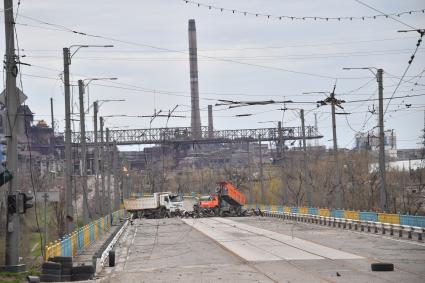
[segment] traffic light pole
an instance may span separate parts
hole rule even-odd
[[[15,194],[17,199],[18,188],[17,155],[17,132],[16,121],[20,118],[17,113],[19,104],[18,97],[18,92],[16,84],[16,78],[18,74],[18,69],[16,60],[14,40],[15,39],[14,30],[13,0],[4,0],[6,53],[5,58],[6,88],[5,87],[6,120],[4,124],[6,125],[7,155],[7,167],[13,177],[8,184],[8,194]],[[19,214],[13,213],[8,209],[7,216],[6,236],[5,255],[5,266],[0,269],[5,271],[20,272],[25,270],[25,265],[19,263],[19,250],[20,228],[20,223]]]

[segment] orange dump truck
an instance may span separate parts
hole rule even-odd
[[[216,195],[201,196],[198,203],[194,205],[194,211],[203,216],[223,216],[227,215],[232,216],[241,216],[245,214],[245,212],[243,209],[243,205],[245,205],[246,199],[243,193],[242,193],[235,187],[229,182],[225,181],[220,181],[216,190]]]

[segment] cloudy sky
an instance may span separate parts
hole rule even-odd
[[[421,12],[394,16],[398,21],[388,18],[357,20],[295,20],[274,18],[280,16],[307,17],[361,17],[381,14],[354,0],[300,0],[296,1],[278,0],[198,0],[202,4],[250,13],[245,16],[240,13],[205,7],[179,0],[134,0],[116,1],[108,0],[74,1],[56,0],[21,0],[17,20],[17,37],[22,62],[32,64],[22,68],[22,86],[28,97],[27,103],[36,115],[35,119],[45,119],[50,123],[50,98],[54,98],[55,118],[61,132],[64,125],[64,97],[61,76],[63,69],[62,48],[78,44],[113,44],[115,48],[92,48],[80,49],[73,58],[71,68],[73,84],[79,79],[106,77],[118,77],[117,81],[97,81],[90,84],[86,105],[98,99],[125,99],[125,102],[109,102],[101,105],[100,115],[152,115],[155,109],[165,112],[179,105],[175,113],[188,117],[171,119],[167,126],[190,126],[190,96],[188,50],[188,19],[195,19],[198,37],[200,100],[202,124],[207,124],[207,104],[216,105],[218,99],[243,100],[291,100],[295,103],[285,105],[290,110],[282,111],[283,105],[276,105],[235,108],[214,107],[214,125],[216,129],[227,129],[272,127],[282,119],[285,126],[299,126],[300,122],[297,109],[305,108],[307,125],[314,125],[314,118],[317,113],[319,130],[324,136],[320,143],[330,146],[332,141],[330,106],[317,108],[315,102],[325,98],[325,94],[307,93],[331,90],[336,81],[336,96],[345,100],[344,110],[351,115],[337,116],[338,143],[340,147],[352,148],[354,133],[373,129],[377,122],[377,84],[372,74],[366,70],[343,71],[342,67],[375,67],[384,69],[384,96],[391,97],[415,49],[419,32],[397,33],[400,29],[425,28],[425,14]],[[385,115],[385,128],[396,130],[399,148],[419,147],[420,137],[424,124],[425,96],[417,96],[425,93],[425,74],[424,45],[422,45],[394,97],[406,96],[391,100]],[[362,0],[362,2],[388,14],[425,9],[425,2],[417,0]],[[111,117],[106,119],[107,127],[132,128],[149,128],[149,118]],[[155,119],[151,127],[165,127],[166,119]],[[4,54],[4,30],[2,30],[0,45]],[[249,14],[271,14],[270,19]],[[234,117],[239,114],[253,114],[248,117]],[[71,30],[85,33],[93,36],[77,34]],[[14,0],[15,12],[19,4]],[[88,129],[92,130],[92,123],[88,123]],[[76,104],[73,112],[79,113]],[[94,113],[90,110],[89,121]],[[73,93],[78,94],[75,86]],[[75,130],[79,128],[76,121]]]

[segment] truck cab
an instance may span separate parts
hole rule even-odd
[[[168,212],[173,213],[183,210],[183,197],[179,194],[166,193],[162,193],[160,196],[160,206],[165,208]]]
[[[219,203],[218,198],[216,195],[209,195],[205,196],[201,196],[199,199],[199,207],[202,208],[211,208],[218,207]]]

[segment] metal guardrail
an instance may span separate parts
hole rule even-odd
[[[269,217],[286,219],[300,222],[311,223],[326,226],[358,231],[384,235],[397,236],[401,238],[405,237],[409,239],[415,239],[422,242],[425,234],[425,227],[419,227],[382,222],[351,219],[307,214],[277,211],[265,210],[262,215]]]
[[[425,228],[425,216],[418,216],[395,214],[364,211],[342,210],[323,208],[301,207],[278,206],[276,205],[252,204],[247,206],[248,208],[252,208],[271,211],[277,211],[289,213],[295,213],[315,215],[328,217],[343,218],[355,220],[371,221],[376,222],[388,223],[409,226],[420,227]]]
[[[49,257],[60,256],[72,257],[77,255],[83,251],[87,247],[92,243],[98,239],[109,230],[114,219],[124,218],[125,214],[125,210],[121,210],[114,212],[111,216],[107,215],[96,220],[51,243],[45,246],[44,251],[44,260],[47,261]]]

